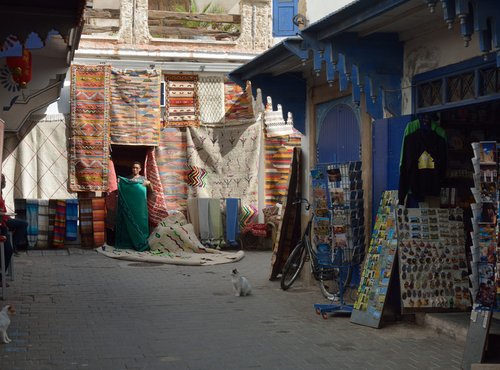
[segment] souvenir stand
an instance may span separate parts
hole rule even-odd
[[[473,230],[471,234],[472,244],[470,248],[472,257],[470,282],[472,286],[471,291],[474,304],[471,314],[469,326],[462,363],[462,368],[469,369],[473,363],[478,363],[482,362],[488,349],[494,349],[489,334],[493,313],[500,311],[500,254],[498,240],[498,171],[499,167],[498,154],[499,144],[493,141],[484,141],[472,143],[474,155],[472,159],[474,170],[474,186],[471,190],[476,203],[471,204],[472,212],[472,222]]]
[[[359,266],[363,259],[365,234],[364,232],[363,195],[361,175],[361,162],[347,162],[342,164],[334,163],[319,164],[311,172],[313,188],[313,197],[314,217],[313,228],[314,236],[313,241],[318,251],[318,263],[324,268],[338,271],[338,283],[340,289],[339,296],[339,302],[330,304],[315,304],[314,309],[326,319],[329,313],[338,312],[352,312],[352,305],[345,302],[344,297],[344,287],[346,280],[350,278],[349,286],[357,286],[359,279]]]

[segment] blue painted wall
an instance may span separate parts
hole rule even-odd
[[[256,96],[256,89],[260,88],[262,92],[263,103],[265,104],[268,95],[272,98],[274,109],[276,109],[277,104],[281,104],[286,119],[287,112],[292,112],[294,123],[294,127],[305,135],[306,100],[306,81],[298,74],[287,73],[279,76],[259,75],[251,79],[254,96]]]

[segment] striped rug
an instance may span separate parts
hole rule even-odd
[[[38,233],[37,248],[48,248],[49,224],[49,200],[44,200],[40,199],[38,202]]]
[[[112,144],[129,145],[156,146],[159,144],[159,135],[161,126],[160,105],[160,72],[155,70],[144,70],[140,71],[128,70],[121,70],[112,68],[111,73],[111,112],[110,135]]]
[[[54,227],[54,234],[52,246],[55,248],[63,248],[64,246],[65,235],[66,225],[66,200],[57,200],[56,205],[56,209]]]
[[[288,180],[290,172],[290,166],[293,154],[293,147],[301,147],[301,135],[297,130],[293,135],[270,137],[265,137],[265,202],[266,206],[273,206],[277,203],[283,204],[287,195],[288,189]]]
[[[254,115],[252,101],[251,88],[249,84],[245,90],[244,90],[238,85],[231,81],[225,81],[224,85],[225,97],[225,121],[236,121],[249,119],[253,119]]]
[[[27,239],[29,248],[33,248],[36,246],[38,238],[38,199],[26,199],[26,215],[28,224],[27,231]]]
[[[69,159],[70,164],[69,183],[70,191],[107,191],[107,180],[109,149],[109,106],[110,100],[109,89],[110,67],[103,65],[94,66],[72,65],[71,70],[71,125]]]
[[[83,248],[93,248],[94,243],[93,236],[93,228],[92,205],[92,198],[80,198],[79,201],[80,228],[81,244]]]
[[[78,226],[77,228],[78,218],[78,199],[67,199],[66,202],[66,240],[72,241],[77,240]]]
[[[53,247],[54,234],[55,220],[57,204],[57,200],[55,199],[50,199],[48,203],[48,247]]]
[[[163,189],[155,155],[155,151],[151,147],[146,156],[145,171],[145,176],[151,183],[154,190],[154,194],[148,193],[147,200],[148,208],[149,224],[151,230],[158,225],[159,222],[168,215]]]
[[[170,75],[165,75],[167,103],[165,125],[174,127],[199,126],[200,122],[198,92],[197,94],[198,75],[180,75],[168,74]]]
[[[105,244],[105,198],[92,198],[92,221],[94,240],[94,247],[99,247]]]
[[[155,154],[164,194],[166,206],[168,210],[178,210],[186,213],[187,207],[188,189],[186,183],[187,156],[186,128],[172,128],[168,127],[161,130],[161,137],[160,146],[155,149]]]

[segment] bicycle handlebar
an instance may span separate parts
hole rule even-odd
[[[293,202],[294,206],[296,204],[300,204],[304,203],[305,205],[305,209],[308,210],[310,209],[311,205],[308,200],[309,199],[303,198],[298,198]]]

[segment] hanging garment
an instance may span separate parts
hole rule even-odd
[[[49,200],[39,200],[38,209],[38,227],[39,231],[38,233],[37,248],[48,248],[49,222]]]
[[[227,198],[226,201],[226,241],[229,243],[236,243],[236,238],[239,231],[239,225],[238,221],[239,211],[239,199],[235,198]]]
[[[79,201],[80,227],[81,240],[81,244],[83,248],[93,248],[94,243],[93,230],[92,202],[92,198],[80,198]]]
[[[405,131],[401,155],[400,166],[399,195],[398,195],[400,204],[404,204],[406,196],[410,192],[416,199],[422,199],[428,196],[439,196],[442,182],[446,174],[446,162],[447,158],[446,135],[444,131],[438,124],[433,121],[429,127],[422,126],[419,120],[408,123]]]
[[[38,238],[38,200],[34,199],[26,199],[26,212],[28,225],[27,230],[27,236],[28,244],[29,248],[35,248]]]
[[[220,240],[223,238],[222,215],[221,210],[220,199],[209,199],[209,219],[210,235],[211,239]]]
[[[65,232],[66,224],[66,200],[57,200],[56,209],[54,228],[53,247],[59,248],[64,247]]]
[[[131,248],[139,251],[143,251],[149,249],[148,243],[149,229],[148,222],[147,197],[147,189],[143,184],[129,180],[120,176],[118,185],[119,197],[117,216],[116,233],[116,242],[115,247],[124,249]]]
[[[198,198],[198,211],[199,219],[200,239],[203,241],[210,239],[210,235],[209,212],[209,198]]]
[[[66,239],[73,241],[77,239],[77,235],[78,211],[78,199],[67,199],[66,202]]]

